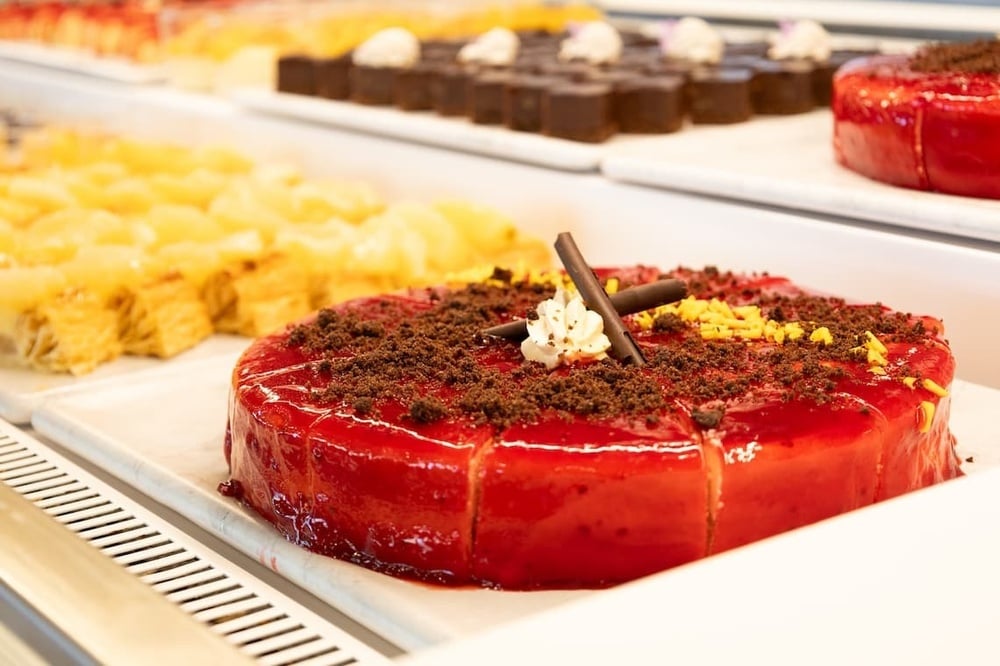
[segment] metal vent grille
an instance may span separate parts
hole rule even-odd
[[[43,511],[229,642],[237,651],[267,666],[332,666],[388,664],[390,660],[216,554],[212,553],[139,505],[23,433],[0,422],[0,480]]]

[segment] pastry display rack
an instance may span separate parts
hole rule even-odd
[[[234,145],[255,158],[298,164],[309,174],[364,178],[393,200],[457,196],[497,207],[543,239],[569,229],[594,264],[718,265],[736,270],[767,270],[818,290],[942,317],[958,362],[952,421],[968,477],[611,590],[526,593],[434,588],[382,576],[293,547],[255,517],[214,491],[226,474],[222,445],[229,370],[245,341],[218,338],[186,358],[114,365],[92,378],[56,379],[0,369],[0,403],[22,428],[0,423],[0,532],[6,536],[0,559],[0,625],[11,607],[37,620],[43,642],[68,644],[76,662],[107,654],[106,663],[159,663],[145,653],[97,653],[103,640],[114,650],[151,648],[126,641],[127,626],[94,601],[121,597],[135,616],[172,623],[209,647],[188,661],[200,663],[221,644],[220,665],[246,657],[267,664],[376,664],[388,661],[419,664],[598,663],[714,662],[829,663],[880,661],[996,663],[997,580],[1000,434],[994,414],[1000,406],[1000,361],[987,314],[1000,308],[1000,238],[989,223],[990,204],[929,195],[940,211],[905,191],[906,202],[886,204],[878,193],[852,202],[853,208],[807,205],[774,189],[756,198],[751,194],[777,177],[761,172],[742,195],[736,177],[709,160],[699,166],[695,153],[746,152],[784,133],[766,120],[729,131],[735,145],[726,147],[703,127],[658,139],[612,143],[596,165],[576,172],[497,158],[476,150],[444,150],[413,141],[251,111],[227,99],[150,86],[123,85],[11,61],[0,66],[0,99],[42,121],[78,123],[148,138]],[[103,576],[99,593],[80,547],[80,526],[107,557],[126,566]],[[824,167],[793,161],[821,155],[819,143],[802,146],[780,168],[787,179],[809,171],[825,187]],[[830,116],[821,110],[792,120],[791,143],[809,141]],[[59,561],[27,572],[20,554],[37,550]],[[657,169],[674,169],[667,187],[649,174],[649,152],[658,154]],[[830,192],[794,183],[801,196],[820,200]],[[0,660],[21,647],[0,633]],[[21,535],[10,527],[9,517],[33,528]]]

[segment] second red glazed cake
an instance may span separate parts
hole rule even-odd
[[[690,298],[624,319],[649,363],[639,368],[607,358],[548,367],[526,358],[517,342],[481,335],[486,327],[540,312],[562,277],[518,279],[500,270],[480,283],[351,301],[253,344],[233,373],[227,451],[232,477],[222,488],[252,507],[296,544],[392,574],[435,582],[521,589],[606,586],[655,572],[960,475],[948,426],[948,389],[955,367],[938,321],[808,294],[782,278],[707,271],[673,271],[689,283]],[[658,269],[633,268],[598,271],[609,292],[654,280]]]
[[[835,119],[834,144],[837,160],[843,165],[873,179],[900,186],[975,197],[1000,198],[1000,41],[983,41],[966,44],[942,44],[923,49],[914,56],[878,56],[856,60],[844,66],[835,76],[833,106]]]

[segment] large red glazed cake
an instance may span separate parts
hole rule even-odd
[[[835,75],[833,105],[835,119],[834,140],[836,158],[841,164],[868,177],[894,185],[976,197],[1000,198],[1000,41],[981,41],[963,44],[943,44],[926,47],[913,56],[877,56],[851,61]]]
[[[289,539],[315,551],[396,575],[443,583],[523,589],[605,586],[665,569],[960,475],[948,426],[948,388],[955,366],[939,321],[807,293],[781,277],[679,269],[670,274],[688,281],[689,298],[623,319],[648,362],[640,368],[608,358],[554,368],[526,360],[517,342],[483,335],[484,327],[531,315],[540,301],[551,297],[561,276],[517,278],[499,269],[482,282],[349,301],[251,345],[233,372],[227,452],[232,478],[222,487],[275,525]],[[609,293],[662,277],[659,270],[641,267],[597,271]]]

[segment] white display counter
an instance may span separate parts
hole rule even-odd
[[[342,580],[275,537],[253,548],[264,527],[248,516],[224,515],[210,501],[211,488],[221,473],[221,398],[233,348],[202,358],[110,375],[96,383],[83,378],[52,389],[19,390],[0,369],[0,391],[28,401],[18,418],[32,417],[44,433],[128,487],[149,495],[254,557],[273,564],[289,580],[315,588],[323,599],[408,649],[440,646],[413,663],[547,663],[567,657],[587,663],[689,661],[727,634],[756,662],[791,630],[798,637],[770,653],[778,664],[831,655],[858,657],[845,647],[853,640],[877,655],[902,638],[903,624],[881,634],[869,630],[874,618],[897,615],[928,632],[933,618],[948,619],[947,631],[997,622],[994,567],[996,508],[1000,503],[996,472],[989,471],[611,591],[541,596],[524,604],[482,590],[399,592],[398,580],[377,580],[373,593],[366,572],[342,573]],[[797,212],[765,200],[749,206],[724,198],[615,182],[595,172],[571,173],[252,113],[226,100],[151,87],[120,85],[5,61],[0,64],[0,99],[43,120],[83,123],[150,138],[231,144],[256,157],[299,164],[312,174],[345,176],[371,181],[391,200],[458,196],[496,206],[542,238],[569,229],[593,264],[716,265],[737,270],[767,270],[822,291],[943,317],[954,350],[969,410],[956,419],[982,468],[998,463],[993,414],[1000,406],[994,387],[1000,387],[1000,363],[988,314],[1000,308],[1000,248],[988,238],[963,238],[864,219]],[[996,654],[992,636],[984,631],[967,636],[957,655]],[[837,650],[805,651],[826,639],[833,622],[838,622]],[[186,379],[197,378],[205,393],[182,394]],[[963,626],[956,611],[985,609]],[[144,437],[144,427],[156,423],[170,431]],[[619,628],[602,627],[602,619],[614,617]],[[954,567],[961,567],[961,585],[954,584]],[[925,655],[942,655],[936,642]],[[829,602],[808,607],[807,598]],[[178,449],[164,451],[178,437]]]

